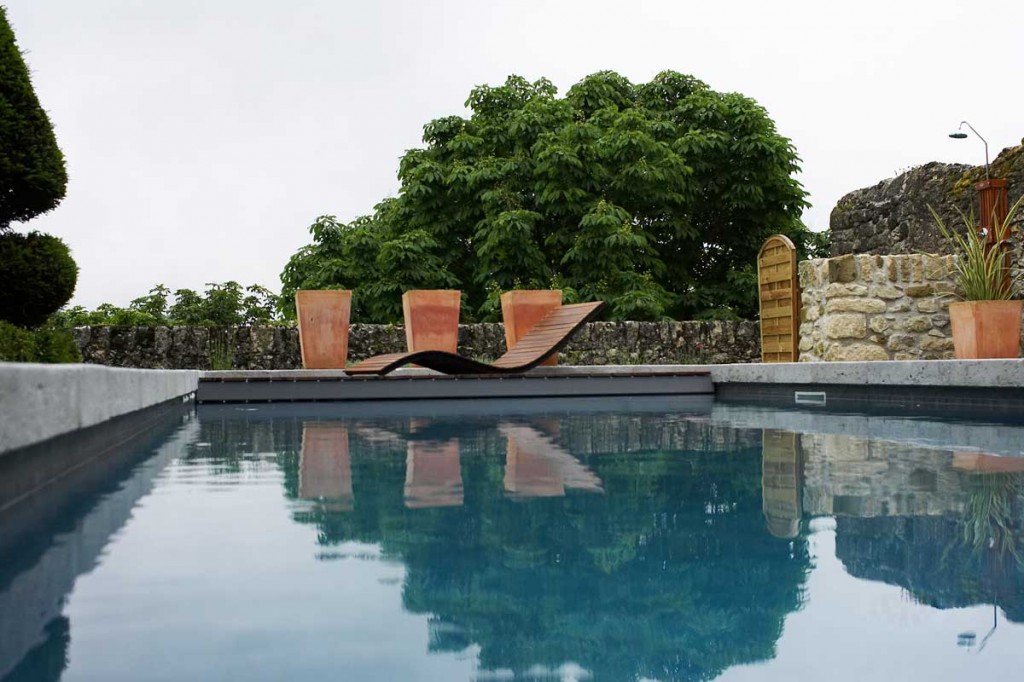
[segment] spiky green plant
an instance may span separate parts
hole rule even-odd
[[[1010,300],[1015,298],[1020,288],[1020,272],[1011,277],[1012,255],[1006,245],[1010,235],[1010,225],[1016,213],[1024,203],[1024,195],[1009,210],[1005,219],[1000,221],[993,215],[996,247],[991,248],[987,245],[985,236],[980,230],[972,210],[968,215],[957,207],[957,211],[967,230],[963,233],[950,229],[932,207],[928,207],[942,235],[953,248],[957,257],[955,268],[956,278],[963,300],[973,301],[986,300]]]
[[[974,552],[979,553],[987,548],[994,550],[1000,558],[1010,555],[1018,565],[1024,566],[1024,557],[1018,544],[1020,525],[1019,513],[1014,503],[1024,489],[1024,476],[1017,474],[989,474],[972,478],[970,492],[967,499],[962,520],[964,544],[971,546]]]

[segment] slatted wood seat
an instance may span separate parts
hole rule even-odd
[[[385,354],[372,357],[344,370],[348,374],[374,374],[383,375],[401,366],[412,363],[448,374],[457,375],[480,374],[511,374],[524,372],[536,366],[557,352],[581,326],[597,315],[603,306],[603,301],[559,306],[551,311],[502,356],[492,364],[478,361],[445,351],[429,350],[414,352]]]

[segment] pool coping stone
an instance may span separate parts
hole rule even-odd
[[[105,422],[111,419],[172,400],[190,400],[197,390],[200,374],[198,370],[154,370],[119,368],[82,364],[49,365],[45,364],[0,362],[0,454],[31,445],[68,433]]]

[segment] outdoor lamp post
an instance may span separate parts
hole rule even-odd
[[[962,120],[957,130],[949,134],[950,139],[964,139],[968,137],[967,133],[961,130],[965,125],[984,143],[985,151],[985,165],[986,179],[974,184],[979,196],[979,225],[986,235],[986,241],[990,246],[996,243],[997,239],[995,225],[1002,226],[1006,218],[1008,209],[1007,182],[1005,178],[990,179],[988,143],[969,122]]]

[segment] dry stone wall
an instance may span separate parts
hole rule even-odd
[[[802,315],[800,329],[800,361],[855,361],[945,359],[954,357],[949,324],[948,305],[957,291],[952,279],[953,257],[914,254],[893,256],[847,255],[836,258],[805,261],[799,264],[799,276],[802,293]]]
[[[962,231],[963,225],[957,213],[958,209],[966,213],[978,212],[978,202],[974,184],[985,179],[985,167],[933,162],[915,168],[871,186],[850,192],[838,201],[830,216],[831,256],[866,253],[885,255],[919,253],[950,254],[950,247],[942,237],[928,207],[934,207],[949,227]],[[1006,178],[1010,204],[1024,194],[1024,145],[1004,149],[991,163],[991,178]],[[1024,226],[1024,211],[1015,220],[1016,227]]]
[[[302,367],[297,330],[293,327],[95,327],[75,328],[74,337],[86,362],[120,367],[208,369],[293,369]],[[682,322],[601,322],[588,324],[576,334],[559,356],[563,364],[592,365],[619,364],[678,364],[756,362],[760,359],[759,328],[756,322],[686,321]],[[349,359],[355,361],[377,354],[404,350],[406,344],[403,326],[356,324],[350,328]],[[505,352],[504,331],[502,324],[460,324],[459,353],[477,358],[493,360]]]

